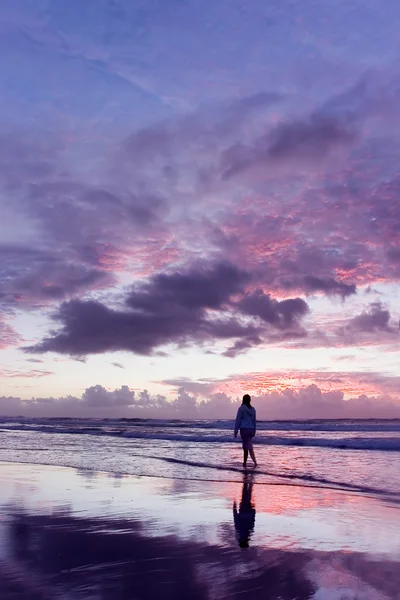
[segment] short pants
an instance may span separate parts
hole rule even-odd
[[[249,428],[241,428],[240,431],[241,439],[242,437],[243,450],[251,450],[252,448],[252,439],[254,436],[254,430]]]

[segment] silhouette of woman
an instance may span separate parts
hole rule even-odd
[[[234,435],[236,439],[239,429],[242,440],[244,454],[243,463],[243,467],[246,467],[249,451],[255,467],[257,463],[252,443],[252,439],[256,433],[256,412],[255,408],[251,406],[251,399],[250,395],[246,394],[243,397],[242,405],[239,407],[235,423]]]
[[[252,490],[253,484],[251,480],[250,481],[245,477],[243,482],[241,502],[238,511],[236,501],[234,501],[233,508],[234,523],[239,546],[244,549],[249,547],[249,541],[253,533],[255,525],[255,518],[256,512],[255,507],[252,501]]]

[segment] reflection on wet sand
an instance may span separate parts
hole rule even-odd
[[[345,596],[332,597],[387,599],[398,598],[399,580],[398,563],[387,561],[374,561],[360,554],[301,551],[291,552],[262,548],[254,552],[242,554],[236,543],[228,546],[185,540],[169,535],[146,535],[141,523],[129,520],[82,518],[62,513],[29,515],[15,511],[9,524],[7,552],[0,564],[1,600],[21,599],[40,600],[59,598],[86,598],[106,600],[148,600],[158,598],[180,600],[205,600],[228,598],[239,600],[249,593],[254,600],[306,600],[322,596],[316,595],[318,590],[340,587]],[[253,511],[251,499],[252,482],[245,481],[242,490],[242,505],[246,513]],[[239,525],[240,535],[248,542],[254,525],[253,516],[246,515],[246,525]]]
[[[241,500],[238,511],[236,500],[234,503],[233,507],[234,523],[240,548],[249,548],[249,541],[254,530],[256,512],[254,504],[252,501],[253,479],[245,475],[243,483]]]
[[[400,581],[399,554],[394,550],[400,544],[397,506],[356,495],[348,505],[344,493],[324,491],[327,496],[320,506],[317,490],[264,486],[257,483],[257,474],[246,476],[241,483],[231,485],[184,482],[141,480],[130,477],[118,479],[117,488],[113,479],[103,474],[91,478],[89,489],[81,472],[53,468],[7,465],[0,474],[0,600],[90,599],[95,600],[170,600],[241,600],[248,595],[254,600],[320,600],[324,598],[354,600],[389,600],[399,598]],[[36,486],[36,493],[26,494],[26,487],[20,488],[18,478],[29,483],[28,474]],[[349,526],[353,528],[350,536],[338,536],[336,532]],[[367,547],[362,541],[365,530],[373,541]],[[381,519],[372,527],[374,513]],[[309,542],[315,529],[319,533]],[[306,499],[315,494],[314,502]],[[305,509],[299,512],[302,501]]]
[[[87,597],[106,599],[181,599],[206,600],[216,597],[215,590],[224,582],[219,594],[233,599],[241,598],[244,591],[251,587],[253,600],[275,598],[304,600],[312,597],[316,587],[308,578],[304,569],[309,559],[300,553],[290,554],[275,552],[270,557],[266,551],[260,557],[254,556],[246,574],[241,573],[239,557],[234,547],[227,548],[203,543],[183,541],[173,536],[145,537],[139,524],[128,521],[107,521],[74,518],[68,515],[31,515],[15,514],[9,530],[9,560],[2,565],[3,600],[14,598],[55,598],[61,592],[72,598],[81,597],[84,589]]]

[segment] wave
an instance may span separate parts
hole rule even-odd
[[[198,432],[199,428],[193,422],[184,434],[182,430],[171,432],[168,427],[162,431],[157,428],[147,427],[142,430],[130,427],[116,428],[108,426],[95,426],[93,422],[84,422],[75,427],[65,423],[46,424],[40,423],[3,423],[0,427],[3,431],[16,431],[74,435],[107,436],[135,440],[171,441],[185,443],[236,443],[231,434],[227,434],[224,430],[219,430],[214,429],[212,433],[204,431]],[[255,444],[266,446],[279,446],[312,447],[339,449],[400,452],[400,437],[343,437],[339,438],[263,435],[262,431],[255,439]]]
[[[97,419],[66,417],[48,418],[0,417],[0,427],[7,428],[25,426],[36,428],[62,427],[77,430],[89,428],[113,429],[117,428],[126,429],[137,429],[145,427],[152,429],[176,429],[233,430],[234,421],[226,419],[213,420],[147,419],[141,418]],[[377,420],[334,420],[266,421],[258,420],[258,431],[294,431],[327,432],[400,432],[400,419],[386,420]]]
[[[258,445],[273,446],[316,447],[338,449],[386,451],[400,452],[400,438],[344,438],[338,439],[316,438],[302,438],[267,436],[269,437],[256,437],[254,443]],[[123,437],[134,439],[150,439],[183,442],[206,443],[237,443],[230,437],[222,436],[180,435],[166,434],[153,435],[136,433],[126,433]]]

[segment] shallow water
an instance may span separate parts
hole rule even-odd
[[[232,439],[232,422],[133,422],[110,420],[106,421],[3,419],[0,431],[0,460],[75,467],[80,469],[165,478],[213,481],[242,481],[240,442]],[[254,443],[258,460],[257,483],[268,483],[333,487],[381,495],[400,495],[400,449],[400,421],[316,421],[318,422],[260,423]]]

